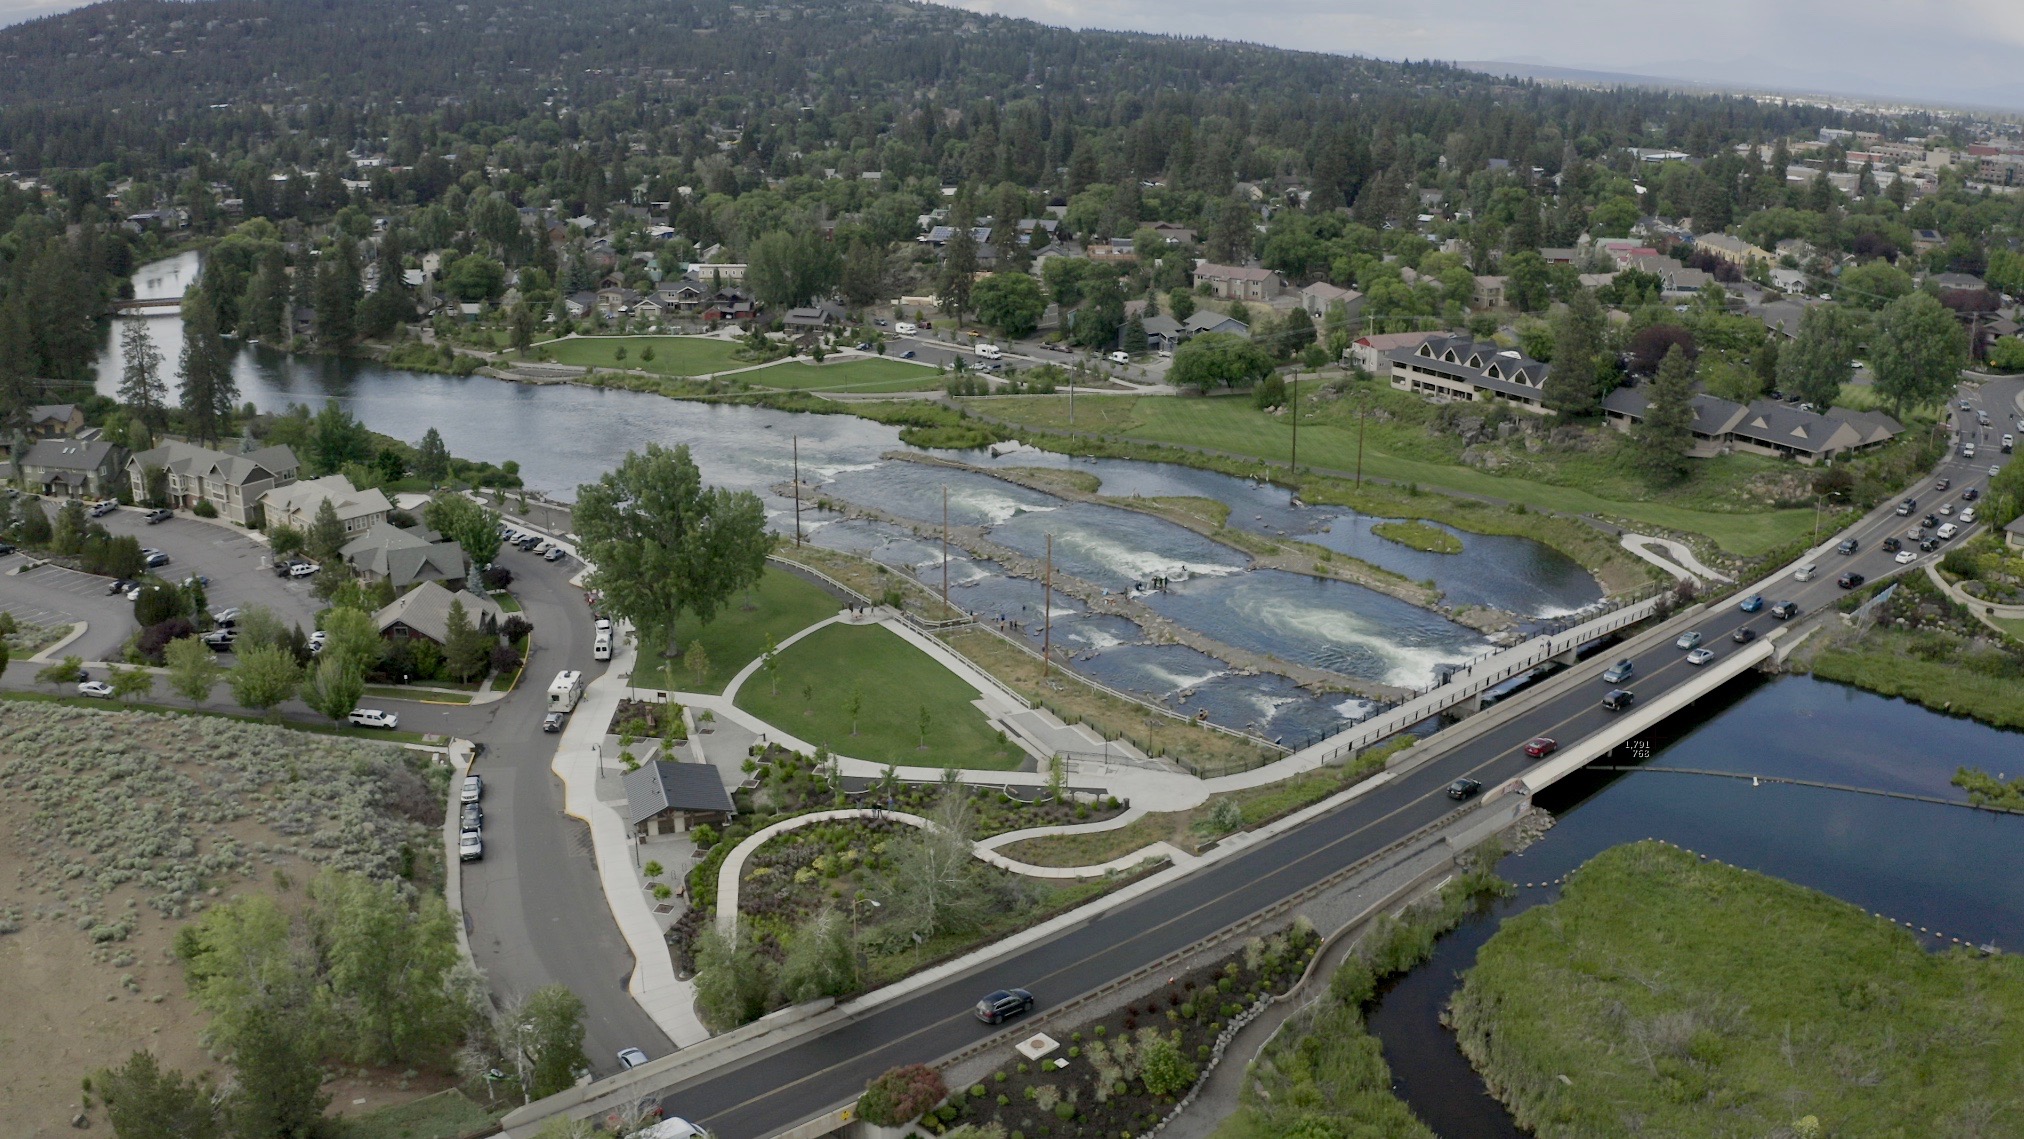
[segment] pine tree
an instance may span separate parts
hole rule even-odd
[[[121,343],[124,363],[119,397],[143,423],[158,427],[162,422],[167,389],[160,375],[161,355],[147,329],[145,319],[132,319],[125,322]]]
[[[182,380],[181,404],[193,434],[199,442],[215,443],[229,431],[238,391],[231,369],[231,360],[219,331],[215,306],[205,290],[196,287],[186,297],[184,308],[184,346],[181,360]]]
[[[230,1105],[235,1135],[265,1139],[317,1139],[328,1131],[322,1112],[331,1097],[321,1092],[324,1075],[317,1058],[313,1034],[303,1015],[284,1008],[256,1008],[247,1014],[235,1041],[234,1062],[239,1087]]]
[[[449,454],[441,435],[432,425],[425,433],[418,447],[414,468],[416,473],[429,480],[432,486],[440,483],[449,473]]]
[[[1591,291],[1583,288],[1573,296],[1556,323],[1552,365],[1543,386],[1544,401],[1549,408],[1568,418],[1592,415],[1598,407],[1597,361],[1601,346],[1604,317],[1599,303]]]
[[[1662,362],[1648,390],[1649,399],[1644,418],[1637,431],[1637,462],[1654,482],[1676,483],[1688,475],[1694,413],[1691,403],[1694,388],[1695,364],[1678,345],[1674,345]]]

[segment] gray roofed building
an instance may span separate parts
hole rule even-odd
[[[168,500],[173,507],[189,509],[199,501],[209,501],[223,519],[242,526],[257,527],[265,522],[260,500],[271,489],[295,482],[300,465],[289,446],[281,445],[234,453],[173,441],[130,457],[126,464],[132,496],[136,502],[148,501],[147,472],[155,468],[166,472]]]
[[[388,580],[398,591],[420,581],[457,581],[463,579],[467,571],[465,555],[457,542],[444,540],[433,531],[422,528],[402,529],[382,520],[344,546],[341,551],[342,559],[367,580]]]
[[[422,638],[444,646],[448,637],[448,622],[451,605],[460,602],[474,627],[497,626],[504,614],[496,602],[465,592],[455,593],[434,581],[425,581],[374,615],[375,624],[383,637],[395,640]]]
[[[1185,331],[1180,323],[1170,316],[1163,314],[1158,314],[1141,319],[1146,333],[1149,348],[1157,352],[1171,352],[1185,337]]]
[[[377,488],[358,490],[344,474],[332,474],[320,478],[295,482],[267,491],[260,500],[269,526],[289,526],[306,531],[314,524],[324,502],[330,502],[347,538],[362,534],[386,519],[392,507],[384,493]]]
[[[1702,393],[1693,396],[1695,443],[1691,453],[1701,458],[1735,449],[1808,463],[1855,453],[1887,442],[1903,432],[1903,426],[1887,415],[1833,407],[1822,414],[1764,398],[1745,406]],[[1625,432],[1642,420],[1649,403],[1644,386],[1614,390],[1602,400],[1606,419]]]
[[[1205,309],[1199,309],[1188,317],[1181,327],[1188,336],[1211,332],[1226,333],[1241,336],[1249,336],[1249,325],[1225,314]]]
[[[784,327],[811,329],[846,323],[848,319],[848,313],[843,307],[832,302],[825,301],[811,306],[788,310],[783,320]]]
[[[1749,410],[1743,405],[1704,393],[1696,393],[1689,402],[1696,418],[1690,428],[1695,442],[1689,453],[1697,457],[1709,457],[1720,453],[1728,444],[1729,433]],[[1649,405],[1645,385],[1617,388],[1603,398],[1602,407],[1606,421],[1624,431],[1642,420]]]
[[[680,833],[702,823],[722,824],[735,815],[736,809],[715,766],[702,763],[680,763],[654,759],[623,776],[627,821],[638,835]]]
[[[2017,549],[2024,549],[2024,514],[2013,520],[2004,527],[2005,541],[2011,547]]]
[[[29,408],[27,416],[27,432],[32,437],[48,437],[75,434],[85,427],[85,418],[81,409],[73,404],[63,404],[37,405]]]
[[[1532,411],[1544,414],[1543,385],[1551,367],[1493,342],[1479,342],[1469,335],[1434,337],[1413,348],[1397,348],[1387,354],[1392,366],[1392,385],[1396,388],[1444,399],[1475,401],[1499,397]]]
[[[45,496],[59,498],[112,496],[116,491],[122,449],[110,441],[85,441],[58,436],[36,440],[20,460],[21,477],[29,486]]]

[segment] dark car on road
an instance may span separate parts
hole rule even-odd
[[[1743,627],[1736,630],[1732,635],[1731,640],[1738,644],[1746,644],[1754,641],[1757,635],[1755,630],[1748,627]]]
[[[1895,553],[1901,549],[1901,541],[1895,537],[1890,537],[1883,540],[1880,547],[1886,552]]]
[[[1464,800],[1478,793],[1481,788],[1481,783],[1473,779],[1464,778],[1456,780],[1447,787],[1446,792],[1451,799],[1458,800]]]
[[[1837,551],[1844,555],[1852,555],[1859,551],[1860,544],[1858,539],[1851,537],[1842,541],[1837,547]]]
[[[1944,492],[1951,487],[1951,478],[1941,478],[1935,483],[1935,492]]]
[[[1854,572],[1845,572],[1836,579],[1838,587],[1845,590],[1853,589],[1861,586],[1867,580],[1862,574]]]
[[[1635,693],[1629,690],[1621,689],[1614,689],[1603,698],[1601,705],[1605,710],[1614,711],[1622,711],[1632,706],[1635,700]]]
[[[1789,620],[1799,615],[1799,608],[1795,602],[1787,600],[1774,604],[1770,610],[1770,615],[1777,620]]]
[[[977,1003],[974,1010],[976,1017],[987,1024],[997,1024],[1032,1010],[1037,1002],[1029,991],[1022,989],[995,990]]]

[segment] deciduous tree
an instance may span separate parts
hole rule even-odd
[[[169,642],[165,649],[167,676],[171,690],[193,702],[203,702],[224,671],[213,651],[196,637],[183,637]]]
[[[1876,393],[1889,401],[1896,415],[1902,419],[1905,409],[1945,399],[1954,388],[1968,360],[1966,334],[1954,316],[1934,298],[1922,292],[1910,294],[1888,304],[1878,316],[1870,353]]]
[[[244,707],[264,713],[293,695],[301,678],[301,670],[292,652],[282,645],[242,645],[237,647],[238,664],[228,673],[228,681],[236,701]]]

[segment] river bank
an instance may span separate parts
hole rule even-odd
[[[1914,935],[1841,900],[1658,842],[1613,847],[1574,873],[1558,901],[1508,919],[1483,948],[1454,1000],[1452,1016],[1461,1047],[1523,1128],[1569,1134],[1616,1134],[1630,1118],[1652,1134],[2013,1134],[1991,1090],[2013,1084],[2024,1048],[2024,959],[1929,953]]]

